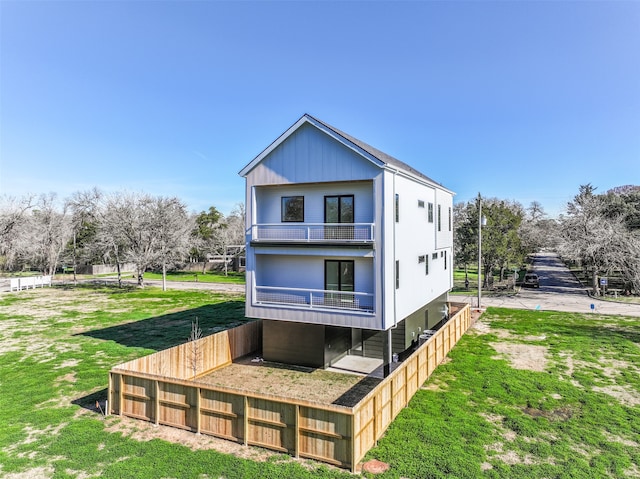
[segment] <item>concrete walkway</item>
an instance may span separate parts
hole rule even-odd
[[[586,290],[554,253],[538,253],[535,258],[533,268],[540,278],[540,289],[521,288],[519,293],[514,295],[492,296],[483,296],[480,301],[483,308],[490,306],[519,309],[560,311],[586,313],[594,312],[600,314],[636,316],[640,317],[640,304],[633,304],[600,300],[589,296]],[[477,297],[452,295],[451,298],[470,303],[472,307],[477,307]]]

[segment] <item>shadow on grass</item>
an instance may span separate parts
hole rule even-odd
[[[187,342],[191,333],[192,322],[197,318],[203,337],[210,335],[216,332],[228,329],[249,321],[244,314],[245,303],[241,300],[234,300],[199,307],[105,328],[79,333],[79,335],[115,342],[128,347],[136,347],[161,351]]]
[[[72,401],[72,404],[79,406],[84,409],[94,413],[104,414],[105,408],[105,403],[107,398],[108,392],[108,388],[103,388],[103,389],[82,397],[76,399]]]
[[[120,294],[129,293],[134,290],[138,289],[137,284],[123,281],[121,286],[118,286],[117,280],[109,280],[94,279],[90,280],[82,280],[74,284],[72,280],[55,283],[53,287],[65,290],[99,290],[101,291],[108,290],[110,294]]]

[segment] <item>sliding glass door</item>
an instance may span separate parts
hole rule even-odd
[[[325,226],[325,239],[353,239],[354,235],[354,230],[353,226],[354,220],[354,195],[336,195],[334,196],[325,196],[324,223],[345,223],[345,226]]]
[[[325,260],[325,290],[329,291],[344,292],[354,292],[354,261],[350,260]],[[353,294],[329,293],[325,293],[325,304],[338,307],[342,306],[346,303],[353,303]]]

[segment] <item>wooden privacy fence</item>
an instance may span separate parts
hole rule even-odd
[[[109,376],[109,413],[122,415],[211,435],[249,445],[255,445],[301,457],[314,459],[355,471],[358,464],[438,365],[470,326],[470,307],[466,305],[453,305],[461,308],[452,318],[354,407],[337,406],[230,389],[197,381],[197,376],[229,364],[232,360],[260,349],[261,321],[257,321],[198,340],[196,350],[202,352],[195,379],[193,367],[194,345],[189,343],[114,367]]]

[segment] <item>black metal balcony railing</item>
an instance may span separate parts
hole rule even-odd
[[[288,288],[268,286],[255,286],[255,303],[259,304],[270,305],[290,306],[307,309],[333,309],[355,311],[371,314],[374,314],[374,296],[372,293],[337,291],[294,288]]]
[[[361,242],[368,243],[373,242],[374,236],[374,223],[342,223],[338,224],[324,223],[311,223],[293,224],[273,223],[271,224],[256,224],[252,226],[251,233],[251,241],[258,241],[306,242]]]

